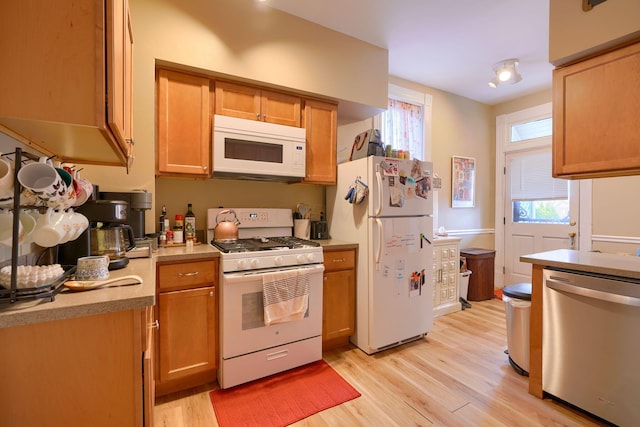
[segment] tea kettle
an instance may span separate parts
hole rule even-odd
[[[216,225],[213,231],[214,235],[214,241],[219,242],[233,242],[238,240],[238,225],[240,223],[234,210],[225,209],[225,210],[219,212],[216,217]],[[233,214],[233,219],[229,220],[219,221],[219,216],[227,214]]]

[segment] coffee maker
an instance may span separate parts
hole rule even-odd
[[[130,262],[126,255],[126,251],[133,249],[135,245],[135,239],[133,229],[127,222],[128,205],[126,201],[120,200],[91,200],[74,210],[85,215],[89,221],[89,227],[77,240],[58,246],[58,262],[63,265],[75,265],[79,257],[94,255],[108,255],[110,259],[109,269],[113,270],[125,267]]]
[[[127,224],[131,226],[135,239],[145,239],[145,211],[151,209],[152,205],[152,194],[144,190],[135,190],[131,192],[108,192],[100,191],[98,194],[98,199],[105,200],[110,200],[123,201],[127,202],[127,206],[125,214]]]

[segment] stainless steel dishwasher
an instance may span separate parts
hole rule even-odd
[[[543,275],[543,362],[542,385],[545,392],[619,426],[640,426],[640,280],[583,273],[545,269]]]

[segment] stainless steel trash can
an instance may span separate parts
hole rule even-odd
[[[521,283],[510,285],[503,288],[503,299],[505,305],[507,328],[507,346],[510,365],[521,375],[528,376],[529,364],[529,337],[531,297],[531,283]]]

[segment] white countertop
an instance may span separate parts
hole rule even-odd
[[[640,257],[634,256],[572,250],[557,250],[521,256],[519,261],[540,265],[547,267],[554,267],[563,269],[631,278],[640,279]]]

